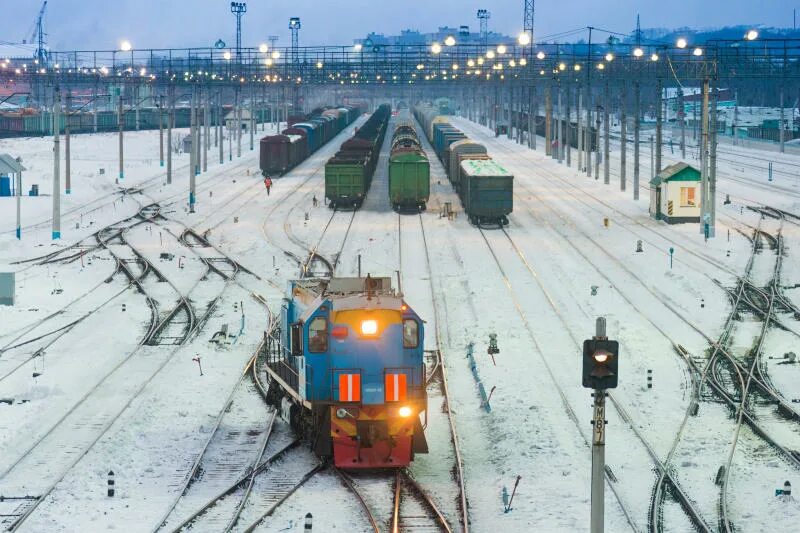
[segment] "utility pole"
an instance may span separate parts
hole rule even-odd
[[[682,155],[682,159],[685,160],[686,156],[686,127],[685,104],[683,89],[682,87],[678,87],[678,118],[680,119],[681,137],[680,146]]]
[[[224,120],[222,116],[223,109],[222,106],[222,95],[221,90],[217,95],[217,107],[218,111],[217,118],[218,118],[219,142],[218,146],[219,150],[219,163],[224,164]]]
[[[592,148],[591,143],[591,119],[592,101],[591,84],[592,64],[591,57],[592,35],[593,27],[589,26],[587,53],[587,76],[586,99],[586,146],[585,159],[587,176],[591,177],[592,174],[591,153]]]
[[[52,232],[52,240],[60,239],[61,235],[60,184],[60,118],[59,113],[61,104],[60,99],[60,88],[56,86],[54,95],[53,114],[54,150],[53,201]]]
[[[627,134],[627,125],[626,102],[626,90],[624,82],[620,92],[620,133],[621,137],[620,144],[620,190],[624,192],[626,189],[626,178]]]
[[[595,141],[595,180],[599,180],[600,174],[600,138],[601,116],[601,106],[597,104],[596,109],[596,118],[595,123],[596,125],[594,137]]]
[[[700,233],[705,235],[710,219],[710,211],[709,207],[710,193],[708,174],[707,154],[708,148],[708,137],[709,117],[708,113],[709,95],[709,78],[704,78],[702,88],[702,103],[701,116],[702,126],[700,151],[701,165],[701,216]]]
[[[189,213],[194,213],[196,199],[195,194],[196,178],[195,165],[196,163],[195,158],[196,146],[198,141],[196,131],[196,88],[192,86],[190,122],[191,121],[191,144],[190,169],[189,167],[190,175],[189,208]]]
[[[124,115],[123,102],[122,87],[118,87],[118,135],[119,169],[118,183],[124,179],[124,158],[123,149],[124,143],[123,139],[124,123]]]
[[[640,119],[641,111],[640,107],[641,103],[640,92],[640,83],[638,79],[634,83],[634,90],[635,96],[634,109],[635,113],[634,122],[634,166],[633,189],[633,199],[638,201],[639,197],[640,160]]]
[[[651,177],[651,178],[662,171],[662,156],[663,134],[663,125],[662,110],[663,94],[662,81],[660,77],[657,81],[657,95],[658,93],[657,107],[655,149],[655,172]]]
[[[164,130],[163,126],[164,118],[164,99],[163,95],[159,95],[159,100],[158,108],[159,114],[159,145],[160,167],[164,167]]]
[[[71,194],[71,162],[70,139],[70,121],[72,102],[71,90],[68,90],[66,97],[65,122],[65,194]]]
[[[203,173],[207,172],[208,166],[208,153],[210,149],[210,122],[211,118],[210,107],[210,102],[211,94],[208,86],[205,93],[204,106],[203,125],[204,131],[203,162]]]
[[[171,83],[168,88],[168,103],[169,107],[167,121],[167,184],[172,184],[172,174],[173,170],[172,165],[172,155],[173,151],[172,146],[172,132],[174,125],[174,87]]]
[[[709,209],[709,227],[708,234],[709,238],[715,237],[715,213],[716,191],[716,170],[717,162],[718,108],[719,92],[716,77],[713,82],[713,92],[710,123],[710,145],[709,168],[709,201],[708,205]]]
[[[610,111],[611,103],[609,83],[608,79],[606,79],[604,99],[604,107],[603,111],[604,115],[604,184],[610,184]]]

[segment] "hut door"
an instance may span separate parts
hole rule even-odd
[[[662,202],[662,187],[658,186],[656,190],[656,215],[657,213],[656,219],[660,219],[662,215],[662,208],[661,210]]]

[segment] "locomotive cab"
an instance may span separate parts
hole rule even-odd
[[[392,288],[390,278],[368,278],[303,279],[290,282],[289,295],[283,306],[280,350],[269,358],[268,371],[272,377],[278,377],[287,393],[282,410],[294,427],[308,437],[317,453],[325,457],[332,457],[335,465],[342,468],[375,468],[404,466],[409,464],[415,453],[427,453],[427,445],[423,431],[427,405],[425,378],[423,321]]]

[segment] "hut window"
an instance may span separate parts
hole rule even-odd
[[[696,187],[680,187],[680,199],[682,207],[695,207],[696,205],[695,199]]]

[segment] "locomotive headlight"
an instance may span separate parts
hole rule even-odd
[[[364,320],[361,324],[361,333],[364,335],[375,335],[378,329],[377,320]]]
[[[398,413],[400,417],[406,418],[410,416],[411,416],[412,412],[411,408],[407,406],[402,406],[404,407],[400,407]]]

